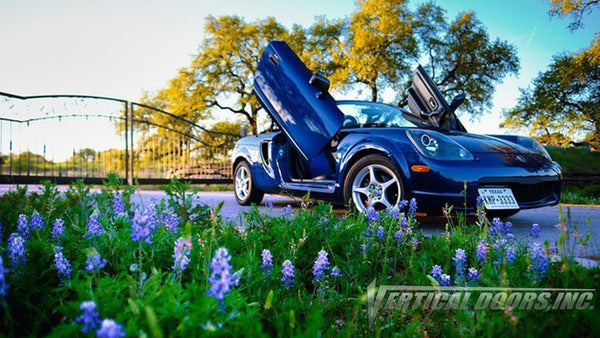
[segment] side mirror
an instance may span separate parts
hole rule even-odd
[[[309,84],[313,85],[316,89],[320,91],[320,93],[317,93],[317,98],[321,99],[323,95],[327,93],[329,88],[330,88],[330,82],[328,78],[323,75],[319,73],[314,73],[311,77],[309,81]]]
[[[464,102],[465,98],[465,94],[463,93],[461,93],[453,98],[452,102],[450,104],[450,111],[453,112]]]
[[[240,128],[240,137],[246,137],[248,133],[246,126],[245,125]]]

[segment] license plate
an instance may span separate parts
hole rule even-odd
[[[489,210],[508,209],[519,209],[519,206],[510,188],[479,188],[478,191],[484,202],[485,208]]]

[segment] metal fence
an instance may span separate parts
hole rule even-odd
[[[60,183],[67,183],[82,178],[86,183],[100,183],[110,173],[117,173],[127,184],[136,181],[140,184],[164,184],[174,177],[202,184],[231,183],[231,173],[229,153],[238,136],[209,130],[190,120],[157,108],[116,98],[85,95],[49,95],[21,96],[0,92],[0,183],[35,183],[47,179]]]

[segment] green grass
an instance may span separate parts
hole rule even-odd
[[[231,223],[218,216],[219,210],[191,204],[190,185],[175,180],[165,188],[168,198],[152,208],[138,209],[128,202],[133,189],[120,187],[113,178],[94,195],[81,183],[73,184],[63,197],[49,182],[41,193],[20,188],[0,196],[0,220],[2,224],[0,253],[8,272],[2,270],[9,286],[5,296],[0,296],[0,336],[80,336],[82,327],[75,319],[81,315],[80,303],[93,300],[100,317],[115,319],[130,336],[393,336],[595,336],[600,329],[600,297],[594,294],[593,310],[547,311],[512,309],[503,305],[495,310],[476,309],[473,303],[460,310],[427,310],[410,308],[383,313],[371,328],[368,323],[368,285],[377,278],[377,285],[405,285],[438,286],[438,282],[429,275],[433,265],[440,265],[456,286],[568,288],[600,289],[599,268],[587,269],[573,262],[578,246],[587,244],[589,237],[578,232],[576,225],[563,218],[557,248],[542,242],[543,254],[534,259],[530,244],[540,239],[521,241],[510,238],[503,223],[491,223],[480,216],[477,225],[467,225],[465,216],[449,220],[447,232],[424,237],[416,219],[409,217],[405,228],[388,213],[380,213],[380,220],[369,222],[364,215],[351,211],[340,218],[333,213],[330,205],[321,203],[278,217],[254,207]],[[222,304],[206,292],[210,289],[211,264],[218,248],[226,248],[231,256],[229,272],[240,276],[239,284],[226,293]],[[25,242],[26,262],[22,266],[13,262],[8,244],[10,236],[17,236],[17,218],[22,214],[29,218],[37,212],[45,219],[42,229],[30,229]],[[192,246],[187,267],[182,273],[173,272],[174,248],[177,240],[189,240]],[[320,250],[328,252],[329,272],[336,265],[344,277],[328,276],[315,282],[313,266]],[[453,260],[457,249],[464,249],[467,255],[466,268],[475,267],[481,275],[481,280],[468,282],[459,274]],[[70,278],[60,277],[54,262],[59,246],[73,268]],[[290,288],[282,285],[282,263],[289,259],[295,266],[295,285]],[[133,224],[152,225],[150,242],[132,240]],[[86,271],[86,261],[94,250],[108,262],[97,272]],[[66,227],[64,237],[52,238],[52,222],[58,218],[64,219]],[[273,257],[273,269],[267,273],[261,267],[261,252],[269,249]],[[88,224],[93,214],[101,224],[105,233],[89,237]],[[125,202],[126,215],[114,214],[113,203],[119,190]],[[179,217],[179,227],[175,231],[166,227],[162,215],[172,213]],[[476,259],[476,247],[482,240],[488,248],[485,261]],[[509,247],[516,250],[516,258],[510,263],[506,253]],[[394,234],[399,231],[402,236],[398,241]]]
[[[596,173],[600,173],[600,152],[593,152],[588,149],[590,148],[582,147],[569,147],[565,148],[561,147],[549,146],[546,148],[553,160],[560,164],[564,172],[581,173],[588,173],[592,172]]]
[[[563,188],[561,199],[561,203],[575,204],[596,205],[600,204],[600,185],[596,184],[592,184],[584,187],[567,187]]]

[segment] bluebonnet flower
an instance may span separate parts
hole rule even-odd
[[[510,246],[507,246],[505,249],[506,256],[506,260],[508,263],[512,263],[516,260],[517,256],[517,252],[514,247]]]
[[[343,275],[340,269],[336,266],[332,268],[330,276],[331,275],[333,277],[342,277]]]
[[[268,200],[267,200],[266,204],[269,209],[273,209],[274,205],[273,207],[273,203],[270,199]]]
[[[530,231],[530,236],[535,239],[539,238],[540,232],[540,228],[539,224],[535,223],[537,224],[533,224]]]
[[[476,252],[476,260],[482,263],[486,263],[487,261],[487,253],[488,249],[484,241],[483,240],[477,245]]]
[[[57,239],[64,236],[64,231],[65,229],[64,222],[65,221],[60,218],[58,218],[54,220],[53,224],[52,237],[56,239]]]
[[[514,235],[511,233],[507,233],[505,237],[505,238],[507,242],[511,242],[514,238]]]
[[[408,212],[406,213],[410,216],[408,217],[414,218],[415,215],[418,207],[417,202],[415,198],[412,198],[409,203]]]
[[[90,239],[95,236],[100,236],[104,234],[104,230],[101,224],[98,220],[98,217],[96,213],[95,213],[90,216],[90,217],[88,221],[88,232],[87,236],[89,240]]]
[[[329,267],[328,253],[324,249],[318,252],[318,256],[313,266],[313,283],[317,283],[322,281],[326,278],[327,270]]]
[[[215,298],[220,304],[223,310],[225,307],[224,298],[226,294],[230,293],[233,286],[237,286],[239,282],[239,275],[233,274],[231,272],[232,267],[230,264],[231,257],[226,248],[221,247],[217,249],[209,267],[212,271],[212,273],[208,280],[211,285],[210,289],[208,291],[208,295]]]
[[[398,207],[400,211],[404,210],[409,204],[410,203],[406,200],[402,200],[398,203]]]
[[[144,240],[147,244],[152,244],[152,236],[154,232],[158,226],[158,217],[155,205],[151,204],[149,207],[144,210],[136,210],[131,227],[131,235],[132,241],[137,242]]]
[[[179,230],[180,217],[172,212],[171,211],[167,212],[161,213],[160,217],[162,222],[167,230],[172,233],[177,233]]]
[[[362,254],[366,253],[368,250],[368,246],[366,244],[362,244],[359,249],[359,252]]]
[[[283,267],[281,271],[282,275],[281,281],[285,287],[292,288],[294,287],[295,277],[294,266],[291,262],[290,260],[285,260],[283,263]]]
[[[86,262],[86,270],[92,272],[96,272],[103,268],[107,263],[107,260],[102,258],[98,252],[94,249],[88,251]]]
[[[440,278],[439,282],[441,286],[451,286],[451,278],[450,276],[446,274],[442,274],[440,277]]]
[[[394,233],[394,237],[397,242],[400,242],[402,238],[402,232],[399,230]]]
[[[6,282],[6,274],[8,273],[8,269],[4,268],[4,265],[3,260],[1,254],[0,257],[0,297],[4,297],[7,293],[8,285]]]
[[[364,233],[365,237],[367,240],[370,239],[372,234],[373,230],[371,225],[368,225],[367,228],[366,228]]]
[[[480,280],[480,275],[477,269],[476,269],[472,267],[468,269],[467,276],[467,281],[470,283],[478,283]]]
[[[377,230],[377,231],[376,235],[377,239],[381,240],[385,239],[385,228],[383,226],[379,226]]]
[[[126,335],[121,325],[117,323],[111,319],[104,319],[101,324],[100,330],[99,328],[96,333],[96,337],[101,338],[116,338],[125,337]]]
[[[283,208],[283,215],[287,216],[291,214],[292,212],[292,206],[289,204],[287,205]]]
[[[177,274],[181,274],[186,268],[190,261],[189,255],[192,247],[191,240],[182,238],[178,238],[175,243],[173,256],[174,260],[174,264],[173,264],[172,268]]]
[[[407,218],[403,216],[401,220],[400,225],[402,229],[407,229],[408,227],[408,222]]]
[[[371,223],[380,221],[380,216],[378,212],[372,207],[368,207],[365,213],[365,216],[368,222]]]
[[[465,251],[462,249],[456,249],[455,254],[454,260],[455,264],[455,269],[458,277],[463,275],[467,257]]]
[[[68,279],[72,278],[71,277],[71,265],[69,261],[65,258],[62,251],[62,247],[57,247],[54,251],[54,263],[58,271],[58,275],[61,280]]]
[[[114,196],[112,205],[113,209],[113,214],[116,216],[121,216],[126,214],[125,205],[122,197],[120,194],[116,194],[118,195]]]
[[[78,323],[83,325],[81,331],[85,334],[87,334],[94,330],[96,330],[100,325],[99,313],[96,309],[96,303],[93,301],[85,301],[80,304],[80,308],[83,312],[81,316],[78,317],[74,320]]]
[[[483,206],[483,198],[481,196],[477,196],[476,201],[476,207],[477,209],[481,209]]]
[[[498,218],[494,218],[491,223],[489,229],[489,235],[493,237],[499,236],[503,231],[504,227],[504,223]]]
[[[20,236],[24,238],[28,238],[30,229],[29,230],[29,225],[28,220],[26,215],[22,214],[21,213],[18,217],[17,222],[17,231]]]
[[[388,212],[391,217],[397,220],[400,218],[400,208],[397,206],[392,207],[394,208],[389,209],[389,211]]]
[[[440,278],[443,273],[443,269],[438,265],[434,265],[432,268],[430,273],[433,278],[439,282]]]
[[[413,249],[416,249],[418,247],[419,243],[418,239],[416,237],[412,237],[411,242],[411,243],[413,247]]]
[[[25,240],[20,235],[16,233],[12,233],[9,238],[8,245],[9,257],[13,266],[21,266],[25,265],[26,261],[25,246]]]
[[[261,267],[266,274],[270,273],[273,267],[273,260],[272,262],[273,257],[271,253],[268,249],[264,249],[262,252],[261,256],[262,258],[262,262]]]
[[[542,246],[537,242],[532,244],[530,255],[531,264],[531,268],[534,274],[534,277],[539,280],[546,276],[549,267],[549,263],[548,258],[544,252]]]
[[[510,233],[512,230],[512,223],[509,221],[508,221],[504,223],[504,233]]]
[[[42,216],[38,213],[36,212],[31,216],[30,225],[30,229],[33,230],[39,230],[43,229],[44,225],[44,220]]]

